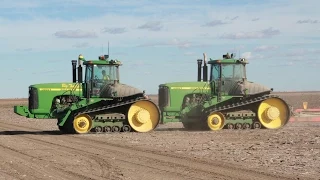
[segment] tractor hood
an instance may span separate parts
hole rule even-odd
[[[82,91],[82,87],[81,83],[76,83],[64,82],[60,82],[58,83],[45,83],[30,85],[29,88],[36,88],[40,91],[75,91],[80,92]]]
[[[272,89],[265,86],[257,83],[244,80],[245,81],[240,81],[232,83],[226,83],[227,86],[226,86],[224,90],[229,91],[229,94],[233,94],[236,95],[236,94],[240,95],[244,95],[244,94],[248,95],[252,95],[265,93],[269,93],[273,90]]]
[[[248,81],[247,81],[244,83],[244,87],[246,91],[247,94],[252,95],[256,94],[265,93],[269,92],[269,94],[272,90],[272,89],[263,85],[256,83]]]
[[[142,91],[134,87],[124,84],[118,83],[114,83],[116,84],[107,84],[102,87],[100,93],[100,97],[103,98],[109,98],[120,97],[124,97],[133,95],[143,93]]]
[[[39,93],[39,95],[44,93],[47,97],[48,95],[48,99],[53,100],[49,98],[53,97],[52,98],[58,95],[71,95],[69,94],[75,95],[79,97],[83,97],[82,90],[82,84],[80,83],[61,82],[60,82],[56,82],[58,83],[48,83],[34,84],[29,86],[29,89],[36,89],[37,93]]]

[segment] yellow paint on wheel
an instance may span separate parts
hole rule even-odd
[[[269,129],[277,129],[282,127],[289,121],[290,115],[290,110],[288,106],[282,99],[278,98],[271,98],[261,102],[258,109],[258,117],[261,124],[265,127]]]
[[[86,114],[79,114],[81,115],[77,115],[74,119],[73,123],[73,127],[77,134],[78,133],[80,134],[87,133],[91,130],[92,126],[92,120],[90,116]]]
[[[223,114],[219,112],[213,112],[215,113],[211,113],[207,118],[207,122],[208,126],[211,130],[220,130],[224,127],[225,123],[225,118]]]
[[[159,110],[155,104],[149,101],[143,100],[141,100],[131,105],[128,112],[128,121],[130,125],[135,131],[140,132],[147,132],[153,130],[158,125],[160,118],[160,114]]]

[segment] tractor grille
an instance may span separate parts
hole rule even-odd
[[[158,95],[159,107],[162,108],[169,105],[169,92],[168,87],[164,86],[160,86],[159,89]]]
[[[30,87],[29,90],[29,99],[28,97],[29,110],[34,109],[38,109],[39,104],[38,97],[38,92],[36,88],[32,87]]]

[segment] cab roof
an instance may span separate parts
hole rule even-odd
[[[210,57],[210,61],[209,59],[208,64],[237,64],[239,63],[246,64],[250,63],[244,58],[236,59],[211,59]]]
[[[92,64],[97,65],[122,65],[121,61],[115,60],[87,60],[83,62],[84,65],[88,65]]]
[[[99,59],[97,60],[86,60],[81,53],[78,57],[79,62],[80,61],[83,61],[83,64],[86,65],[92,65],[90,64],[99,65],[122,65],[121,61],[114,59],[116,60],[111,59],[110,61],[109,59],[109,55],[105,55],[99,56]]]
[[[228,54],[223,54],[222,59],[211,59],[210,57],[210,61],[209,59],[208,64],[237,64],[239,63],[244,64],[248,64],[249,62],[244,58],[242,58],[236,59],[235,60],[233,52],[232,54],[226,53]]]

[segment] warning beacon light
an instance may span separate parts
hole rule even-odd
[[[107,60],[109,57],[109,55],[101,55],[100,57],[99,55],[99,60]]]

